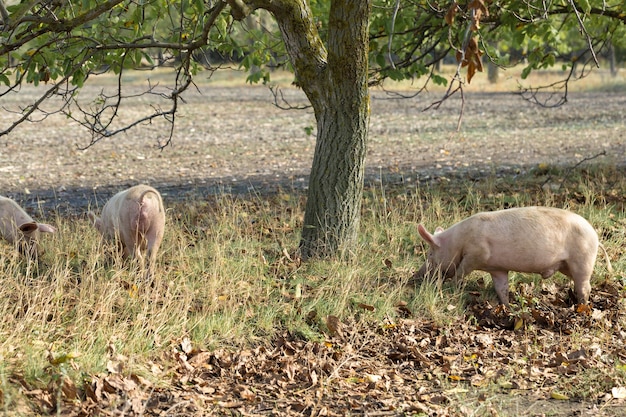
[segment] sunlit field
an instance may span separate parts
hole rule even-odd
[[[0,245],[0,408],[9,416],[44,415],[342,415],[442,415],[518,416],[529,410],[530,415],[623,415],[626,409],[625,291],[626,193],[624,154],[569,164],[552,164],[549,155],[522,168],[480,174],[436,175],[390,181],[368,181],[363,201],[360,239],[356,245],[335,259],[300,261],[298,250],[306,190],[277,187],[274,193],[250,192],[244,196],[221,192],[188,199],[168,199],[165,236],[153,277],[121,256],[113,245],[104,244],[82,212],[28,208],[35,219],[55,224],[58,233],[40,238],[45,252],[38,261],[29,261],[3,240]],[[476,271],[460,283],[412,279],[428,251],[417,233],[417,224],[447,227],[477,212],[532,205],[564,208],[580,214],[594,226],[615,270],[611,275],[601,252],[594,268],[590,306],[577,306],[569,278],[559,274],[543,281],[538,275],[511,273],[510,310],[500,308],[489,274]],[[571,86],[580,91],[625,91],[623,73],[614,78],[600,71]],[[485,76],[476,76],[466,91],[509,91],[518,84],[511,70],[501,73],[501,84],[489,84]],[[449,143],[469,137],[520,135],[509,126],[474,127],[469,118],[465,135],[455,136]],[[245,81],[242,76],[219,72],[198,83],[240,87]],[[373,155],[385,148],[386,132],[393,130],[373,117]],[[444,158],[455,152],[454,145],[440,145],[442,134],[420,127],[420,131]],[[532,75],[528,82],[544,82],[563,74],[546,72]],[[109,161],[119,157],[108,150],[89,157]],[[34,187],[21,178],[15,180],[16,191]],[[289,76],[276,72],[271,79],[289,85]],[[385,85],[406,92],[408,83]],[[428,87],[431,92],[444,92],[442,87]]]

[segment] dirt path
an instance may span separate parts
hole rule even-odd
[[[160,151],[157,144],[167,138],[167,123],[153,123],[81,150],[90,141],[89,132],[60,116],[52,116],[41,122],[26,124],[0,140],[0,193],[13,196],[30,208],[38,204],[67,211],[79,211],[102,202],[115,190],[140,182],[147,182],[161,189],[166,200],[176,200],[224,191],[237,193],[272,192],[278,187],[305,188],[314,150],[315,134],[307,135],[306,130],[315,126],[312,110],[282,110],[273,105],[271,92],[264,87],[204,87],[188,95],[179,115],[172,145]],[[368,181],[398,182],[428,181],[439,177],[476,176],[524,171],[541,164],[572,164],[604,152],[596,161],[623,163],[626,159],[626,93],[571,93],[569,102],[561,108],[545,109],[524,101],[517,95],[502,93],[467,93],[461,132],[456,132],[460,103],[459,98],[446,102],[439,110],[421,111],[441,95],[429,94],[406,100],[398,100],[382,91],[373,91],[367,171]],[[155,96],[132,98],[124,109],[124,119],[131,120],[152,105],[167,105]],[[32,87],[2,101],[5,109],[17,108],[36,93]],[[305,105],[306,101],[300,90],[288,89],[282,92],[291,105]],[[3,129],[15,115],[5,111],[0,117]],[[95,95],[99,90],[87,89],[80,94]]]

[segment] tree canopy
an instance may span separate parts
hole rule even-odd
[[[570,73],[561,84],[550,86],[563,92],[555,102],[543,101],[534,89],[528,97],[543,105],[565,103],[568,81],[584,74],[589,66],[599,66],[601,55],[611,48],[622,51],[625,46],[625,1],[588,0],[561,0],[552,2],[473,0],[366,0],[357,2],[346,0],[88,0],[73,2],[61,0],[24,0],[18,3],[0,0],[0,97],[17,92],[23,84],[45,85],[41,94],[31,105],[14,112],[9,124],[0,126],[0,137],[8,134],[25,121],[37,120],[58,111],[89,129],[94,142],[160,117],[172,122],[168,143],[173,137],[178,104],[200,70],[216,68],[210,57],[216,54],[234,60],[249,73],[249,82],[270,82],[272,68],[284,67],[294,72],[294,83],[302,88],[314,109],[317,125],[317,138],[301,246],[306,254],[335,254],[343,244],[354,242],[358,227],[369,117],[368,86],[383,84],[385,80],[421,80],[422,87],[431,82],[449,87],[442,100],[461,90],[483,69],[483,61],[499,66],[524,64],[523,78],[533,70],[559,64]],[[132,68],[150,69],[169,64],[175,71],[171,84],[156,91],[151,87],[144,93],[169,98],[169,108],[155,107],[146,117],[130,122],[119,122],[119,107],[124,98],[121,74]],[[100,93],[88,106],[77,99],[79,90],[94,74],[109,72],[119,75],[117,94]],[[436,72],[438,63],[447,60],[457,65],[457,71],[450,79]],[[57,107],[42,107],[53,96]]]
[[[293,66],[275,22],[259,14],[263,9],[273,14],[291,4],[296,9],[306,6],[319,34],[319,39],[309,39],[311,46],[327,42],[330,1],[324,0],[296,1],[240,0],[153,0],[137,1],[121,0],[68,2],[55,0],[29,0],[18,2],[0,2],[2,21],[0,36],[0,84],[4,85],[1,95],[16,91],[22,83],[49,85],[47,92],[10,125],[0,127],[0,134],[6,134],[36,111],[39,104],[49,96],[63,94],[71,104],[73,95],[93,75],[107,70],[120,75],[125,69],[171,65],[178,69],[178,76],[171,88],[172,108],[155,112],[154,117],[174,118],[177,98],[193,82],[193,77],[204,66],[215,67],[200,58],[209,51],[228,57],[235,57],[249,73],[249,81],[270,81],[272,68]],[[369,45],[369,84],[381,84],[386,79],[423,79],[439,84],[470,81],[486,59],[501,67],[523,62],[526,66],[523,77],[533,70],[558,64],[571,69],[574,63],[597,64],[598,57],[612,44],[620,51],[626,49],[626,3],[622,1],[572,0],[544,3],[522,0],[503,2],[484,0],[453,1],[393,0],[373,0],[370,16]],[[107,112],[92,111],[79,117],[74,109],[70,114],[93,131],[95,138],[116,133]],[[445,59],[461,59],[468,72],[456,80],[445,79],[435,71],[436,64]],[[116,103],[119,97],[102,100],[100,110]]]

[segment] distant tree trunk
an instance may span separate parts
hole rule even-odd
[[[617,69],[615,53],[615,50],[612,38],[609,42],[608,51],[608,57],[610,68],[610,73],[612,77],[616,77],[618,72]]]
[[[495,84],[498,82],[499,76],[499,67],[489,60],[487,62],[487,71],[488,79],[491,84]]]
[[[332,256],[355,245],[359,226],[369,119],[368,62],[369,42],[368,35],[371,0],[335,0],[331,2],[328,28],[328,52],[324,47],[306,0],[251,0],[257,5],[271,11],[276,18],[294,68],[297,81],[309,99],[313,107],[317,123],[317,142],[310,176],[308,196],[300,246],[302,258]]]

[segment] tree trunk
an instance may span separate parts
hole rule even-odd
[[[344,253],[354,248],[358,236],[365,167],[365,161],[370,109],[369,92],[367,84],[368,70],[368,30],[370,1],[334,0],[331,5],[329,24],[328,53],[328,67],[322,82],[322,95],[312,100],[317,120],[317,142],[310,177],[308,195],[300,246],[301,256],[305,259],[312,256],[321,257]]]
[[[317,142],[310,177],[308,195],[300,246],[302,258],[314,256],[329,256],[351,249],[356,241],[359,224],[364,175],[364,171],[369,114],[368,97],[345,99],[354,92],[344,87],[337,89],[335,94],[326,102],[326,108],[317,115]]]
[[[275,16],[293,66],[297,81],[309,99],[313,107],[317,123],[317,142],[310,176],[308,196],[300,246],[302,258],[332,256],[347,249],[353,248],[356,242],[359,225],[369,118],[368,64],[369,42],[369,18],[372,0],[332,0],[329,14],[327,50],[321,40],[307,0],[248,0],[250,5],[267,9]]]
[[[491,84],[495,84],[498,83],[499,77],[499,67],[493,63],[489,58],[487,61],[487,69],[488,79]]]

